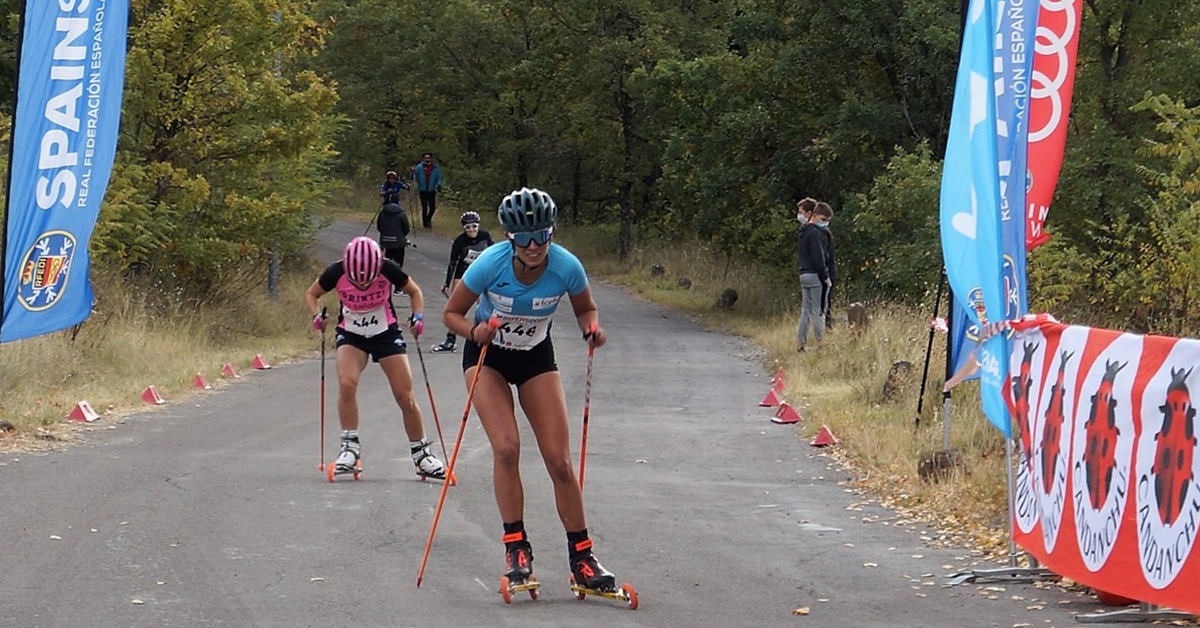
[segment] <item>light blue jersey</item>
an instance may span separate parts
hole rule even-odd
[[[587,276],[580,261],[564,247],[551,243],[546,258],[546,270],[532,285],[523,284],[515,276],[512,260],[514,254],[511,241],[503,241],[485,250],[467,269],[462,279],[467,288],[481,297],[475,312],[475,322],[483,322],[495,315],[501,321],[501,327],[492,344],[511,349],[527,350],[532,348],[548,337],[551,319],[564,294],[576,296],[588,288]]]

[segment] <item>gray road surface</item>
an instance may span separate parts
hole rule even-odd
[[[311,359],[249,374],[240,382],[127,419],[110,431],[103,419],[80,443],[49,454],[0,454],[0,628],[216,626],[296,627],[641,626],[1072,626],[1072,612],[1095,608],[1089,600],[1027,586],[941,588],[939,576],[964,563],[969,551],[936,549],[919,540],[922,530],[844,490],[845,474],[757,406],[769,383],[751,345],[601,283],[593,285],[611,341],[596,354],[586,493],[589,521],[603,563],[640,592],[641,609],[631,612],[618,602],[591,598],[579,603],[568,590],[565,540],[553,509],[549,484],[523,422],[528,527],[543,588],[539,602],[523,596],[508,607],[494,591],[503,567],[500,523],[490,488],[490,451],[476,419],[469,422],[457,473],[461,484],[450,491],[422,589],[413,585],[441,485],[415,479],[394,403],[380,371],[372,365],[360,390],[365,477],[330,485],[317,469],[319,360]],[[427,294],[430,313],[425,355],[447,441],[452,447],[465,399],[459,356],[428,352],[444,335],[437,312],[449,241],[420,232],[405,264]],[[577,448],[587,352],[564,319],[556,341]],[[364,226],[341,222],[326,232],[320,255],[329,260]],[[326,435],[327,459],[336,447],[335,386],[330,385]],[[418,392],[431,436],[436,435],[414,353]]]

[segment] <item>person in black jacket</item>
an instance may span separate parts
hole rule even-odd
[[[823,288],[828,286],[830,282],[827,264],[826,239],[823,229],[817,225],[822,222],[827,225],[832,216],[832,210],[829,205],[823,202],[816,202],[809,219],[805,219],[802,212],[798,212],[798,219],[803,223],[797,238],[799,276],[802,294],[802,301],[798,332],[798,341],[797,350],[802,353],[806,350],[808,331],[811,324],[815,341],[820,342],[824,332],[824,317],[822,297]]]
[[[379,234],[379,243],[384,252],[385,258],[395,261],[399,265],[403,267],[408,235],[411,231],[407,215],[401,206],[396,203],[388,203],[383,205],[378,213],[376,224]]]
[[[489,233],[485,230],[480,229],[480,215],[472,210],[462,214],[460,219],[464,232],[453,241],[444,285],[440,291],[447,296],[461,279],[468,266],[486,249],[494,243]],[[433,352],[454,352],[456,348],[456,335],[449,331],[444,342],[433,347]]]

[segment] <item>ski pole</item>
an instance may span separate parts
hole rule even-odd
[[[416,338],[417,351],[430,403],[437,432],[443,454],[443,459],[447,459],[447,452],[439,417],[424,359],[419,337]],[[456,484],[456,479],[448,472],[446,481],[452,484]]]
[[[592,325],[588,332],[584,334],[584,338],[589,340],[587,367],[585,386],[585,397],[583,413],[583,422],[579,474],[579,481],[581,493],[583,492],[587,441],[590,410],[590,401],[594,354],[594,345],[589,341],[596,331],[596,326]]]
[[[319,434],[320,446],[320,451],[319,470],[325,471],[324,458],[325,411],[326,405],[326,331],[322,327],[321,334],[321,347],[320,358],[321,362],[320,371],[321,386],[320,391],[320,430]],[[323,306],[321,312],[322,321],[325,321],[327,317],[327,308]]]
[[[452,476],[469,416],[472,400],[489,344],[482,345],[469,390],[461,423],[452,453],[450,457],[447,478]],[[415,585],[419,588],[421,584],[435,534],[449,486],[449,482],[443,482],[434,517]],[[488,327],[493,329],[498,328],[500,324],[498,319],[494,317],[488,321]]]

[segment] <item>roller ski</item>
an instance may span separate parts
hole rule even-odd
[[[411,444],[410,447],[416,474],[423,482],[427,479],[446,480],[446,469],[442,462],[433,454],[429,450],[429,443],[423,440]],[[450,484],[456,484],[452,479]]]
[[[336,477],[342,475],[353,475],[353,479],[357,481],[361,479],[362,466],[360,454],[360,445],[357,438],[344,438],[341,442],[341,450],[336,460],[332,463],[326,466],[328,479],[332,483],[336,482]]]
[[[578,600],[583,600],[588,595],[597,596],[626,602],[630,610],[636,610],[638,606],[638,599],[636,591],[632,585],[625,583],[617,587],[615,576],[600,565],[590,550],[590,541],[585,541],[588,545],[584,554],[572,558],[571,563],[570,589]]]
[[[507,569],[505,575],[499,581],[499,591],[506,604],[512,604],[514,594],[527,590],[532,600],[538,599],[540,583],[536,579],[532,572],[532,563],[533,557],[530,544],[522,531],[505,536]]]

